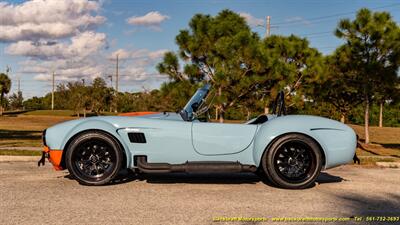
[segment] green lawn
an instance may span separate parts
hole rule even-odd
[[[75,112],[71,110],[34,110],[36,111],[31,111],[24,113],[24,115],[43,116],[65,116],[63,117],[74,116],[75,114]]]
[[[41,134],[43,130],[58,123],[78,118],[76,117],[72,117],[74,111],[68,110],[38,110],[15,116],[6,116],[0,117],[0,146],[5,147],[42,147]],[[387,127],[383,128],[375,127],[370,127],[372,145],[365,146],[369,151],[358,149],[357,154],[362,157],[362,164],[373,164],[377,161],[396,161],[400,160],[400,128],[393,128]],[[13,155],[40,155],[40,151],[10,150],[1,150],[0,155],[10,154]],[[350,125],[358,134],[362,139],[364,136],[362,126]],[[243,122],[241,121],[229,121],[230,123],[235,122]],[[376,157],[378,156],[385,156],[383,157]]]
[[[23,114],[23,115],[38,116],[53,116],[72,117],[77,117],[77,113],[72,110],[37,110],[33,111],[30,111]],[[112,112],[103,112],[99,115],[107,115],[105,116],[112,115],[116,115],[116,113]],[[86,116],[90,117],[91,116],[96,116],[96,114],[91,112],[87,112],[86,115]],[[81,110],[80,114],[81,118],[83,116],[83,112]]]
[[[24,156],[41,156],[42,154],[42,152],[41,151],[37,151],[21,150],[0,150],[0,155],[7,155]]]

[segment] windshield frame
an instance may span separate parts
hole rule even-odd
[[[211,84],[206,83],[203,87],[202,87],[198,89],[195,93],[190,99],[185,106],[179,113],[184,121],[192,121],[194,118],[195,113],[198,109],[199,110],[204,98],[205,100],[211,88]],[[198,107],[197,108],[195,112],[193,108],[192,106],[197,103]]]

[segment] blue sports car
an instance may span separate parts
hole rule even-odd
[[[143,113],[136,117],[116,116],[94,117],[69,121],[50,127],[43,132],[44,152],[40,163],[44,164],[47,157],[57,170],[68,169],[71,175],[82,184],[91,185],[101,185],[111,182],[121,169],[131,169],[136,172],[149,173],[161,173],[182,172],[186,173],[205,172],[255,172],[268,178],[272,184],[278,187],[292,189],[306,188],[313,184],[322,169],[327,169],[348,163],[355,156],[356,142],[356,134],[351,128],[340,122],[321,117],[301,115],[286,115],[283,91],[278,95],[272,115],[263,115],[241,124],[206,122],[198,118],[209,109],[206,99],[209,95],[211,86],[206,84],[196,92],[183,109],[178,113],[165,112],[152,114]]]

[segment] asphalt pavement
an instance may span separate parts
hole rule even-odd
[[[307,217],[336,218],[353,218],[348,222],[328,222],[328,224],[366,224],[367,217],[388,216],[400,216],[400,169],[378,168],[366,168],[354,166],[342,166],[322,173],[315,186],[304,190],[287,190],[271,187],[252,174],[186,174],[136,175],[129,173],[123,174],[111,185],[96,187],[78,185],[76,181],[70,178],[67,171],[54,171],[48,163],[43,167],[38,168],[35,162],[0,162],[0,224],[196,224],[283,224],[283,222],[273,222],[271,218],[303,218]],[[264,222],[215,222],[221,219],[238,219],[265,218]],[[363,222],[355,222],[354,218],[362,217]],[[295,221],[288,224],[301,224]],[[318,225],[323,222],[313,222]]]

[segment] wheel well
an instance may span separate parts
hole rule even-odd
[[[103,130],[95,129],[92,129],[88,130],[84,130],[77,133],[70,138],[65,145],[63,150],[61,162],[61,167],[65,169],[66,168],[65,159],[65,155],[68,150],[69,146],[74,138],[75,138],[85,133],[94,132],[102,133],[111,137],[116,141],[122,150],[123,152],[123,160],[122,165],[123,165],[122,169],[125,169],[127,160],[125,150],[123,146],[118,139],[113,136],[115,135],[110,134],[110,133]]]
[[[285,133],[278,136],[273,139],[267,146],[264,151],[263,155],[266,154],[267,150],[269,150],[269,149],[277,140],[283,136],[292,134],[296,134],[303,135],[309,138],[315,142],[319,148],[320,151],[322,155],[322,166],[324,167],[326,164],[326,158],[325,153],[322,147],[319,142],[312,137],[306,134],[302,133],[295,132],[291,132],[289,133]],[[260,159],[260,163],[259,168],[261,168],[261,165],[262,161]]]

